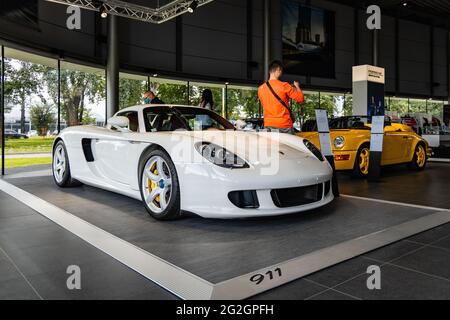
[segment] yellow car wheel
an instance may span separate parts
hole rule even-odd
[[[370,148],[368,144],[363,144],[359,149],[356,157],[353,171],[353,175],[354,177],[363,178],[367,177],[369,172],[369,170]]]
[[[423,143],[418,143],[415,149],[413,158],[409,165],[410,168],[417,170],[422,170],[425,168],[427,161],[427,157],[426,148]]]

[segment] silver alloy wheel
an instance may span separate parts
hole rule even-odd
[[[64,148],[62,144],[59,144],[56,148],[54,153],[53,160],[53,170],[54,176],[57,182],[60,183],[63,181],[66,168],[65,164],[66,164],[65,152]]]
[[[146,163],[142,175],[142,186],[145,202],[152,211],[156,213],[161,213],[168,207],[172,193],[172,179],[169,167],[164,159],[159,156],[152,156]]]

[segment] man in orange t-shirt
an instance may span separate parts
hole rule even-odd
[[[273,61],[269,67],[269,74],[270,76],[268,81],[269,85],[265,83],[258,88],[258,95],[264,111],[264,127],[270,130],[274,129],[282,133],[289,133],[294,134],[293,121],[290,110],[289,104],[289,100],[292,99],[299,103],[304,103],[304,95],[299,86],[299,82],[294,82],[294,88],[289,83],[280,81],[279,79],[283,73],[283,66],[281,62],[277,61]]]

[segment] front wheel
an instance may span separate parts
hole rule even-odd
[[[53,158],[52,165],[53,177],[56,184],[60,187],[73,187],[81,185],[80,182],[72,178],[70,170],[69,161],[66,148],[64,142],[61,140],[56,143],[53,152]]]
[[[173,220],[181,217],[180,200],[180,189],[176,169],[169,155],[165,152],[159,149],[155,149],[147,152],[142,158],[140,165],[140,188],[142,200],[149,214],[154,218],[158,220]]]
[[[369,172],[370,149],[370,146],[367,144],[363,144],[359,149],[357,153],[352,174],[354,177],[361,178],[365,178],[368,176]]]
[[[419,143],[416,147],[414,153],[413,160],[409,163],[409,167],[412,169],[418,170],[422,170],[425,168],[427,161],[427,156],[426,152],[425,147],[422,143]]]

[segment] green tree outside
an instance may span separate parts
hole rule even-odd
[[[32,106],[30,110],[30,119],[32,124],[37,128],[38,135],[42,136],[46,136],[48,130],[51,124],[55,122],[55,115],[54,106],[52,105],[41,103],[43,104],[37,104]]]
[[[131,106],[143,104],[143,95],[146,90],[147,92],[147,85],[146,81],[134,80],[135,79],[119,78],[119,109],[122,109]]]

